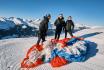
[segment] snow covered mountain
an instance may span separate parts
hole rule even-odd
[[[0,29],[9,30],[9,29],[14,27],[15,25],[13,21],[11,21],[4,17],[0,17]]]
[[[13,17],[9,17],[11,18],[7,18],[11,21],[12,21],[17,25],[22,24],[26,24],[28,23],[24,20],[26,19],[17,18]]]
[[[13,37],[13,36],[18,37],[33,36],[35,35],[36,37],[37,35],[38,31],[37,33],[39,27],[39,23],[43,20],[41,19],[35,19],[33,20],[29,19],[25,19],[13,17],[5,18],[7,17],[0,17],[0,39],[3,37],[7,36],[11,37],[9,36]],[[88,27],[81,24],[75,24],[75,32],[80,30],[88,28]],[[54,27],[53,23],[50,22],[49,27],[48,35],[49,34],[50,36],[50,33],[54,33],[55,25]]]
[[[23,18],[9,17],[9,18],[6,18],[6,17],[0,17],[0,29],[8,29],[9,27],[13,27],[14,25],[22,25],[22,24],[27,25],[31,27],[35,27],[38,28],[39,24],[42,21],[42,19],[34,19],[34,20],[29,20],[29,19],[22,19]],[[78,28],[78,27],[87,27],[86,25],[83,25],[83,24],[75,24],[76,27]],[[4,27],[2,27],[3,25]],[[6,28],[7,26],[8,28]],[[52,26],[53,26],[53,25]],[[53,28],[54,28],[54,27]]]
[[[28,34],[28,36],[35,35],[36,30],[35,32],[36,29],[37,28],[32,25],[30,24],[32,23],[29,23],[30,20],[18,18],[12,17],[7,18],[5,17],[0,17],[0,40],[3,36],[4,37],[8,38],[5,36],[9,36],[10,37],[11,36],[12,37],[16,36],[15,37],[27,36]]]
[[[26,25],[27,25],[31,27],[35,27],[35,25],[39,25],[39,24],[41,20],[40,19],[32,20],[19,18],[13,17],[5,18],[7,17],[0,17],[0,29],[7,29],[11,27],[13,27],[15,25],[23,25],[21,24]],[[7,28],[7,27],[8,27],[8,28]]]

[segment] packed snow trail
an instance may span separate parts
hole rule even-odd
[[[76,32],[74,35],[77,36],[85,37],[85,40],[88,40],[92,42],[91,44],[90,42],[90,47],[89,54],[86,56],[88,57],[85,62],[74,62],[63,66],[58,68],[52,68],[50,64],[46,63],[47,64],[43,64],[37,67],[30,69],[28,70],[48,70],[46,69],[51,70],[55,69],[60,70],[103,70],[104,68],[104,43],[103,44],[104,40],[104,28],[96,28],[92,29],[87,29]],[[32,45],[36,43],[37,39],[36,37],[33,37],[29,38],[20,38],[10,39],[0,40],[0,70],[23,70],[20,67],[21,62],[25,56],[28,50]],[[46,38],[48,39],[55,38],[52,36],[48,37]],[[63,34],[59,37],[64,38],[64,34]]]

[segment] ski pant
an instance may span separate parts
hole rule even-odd
[[[65,26],[64,25],[63,29],[65,33],[65,39],[67,36],[67,31]]]
[[[40,34],[39,33],[38,38],[37,44],[39,44],[42,38],[42,44],[45,40],[45,34]]]
[[[55,39],[59,39],[60,37],[60,33],[61,35],[62,28],[60,29],[56,29],[55,34]]]
[[[73,37],[72,30],[65,30],[65,38],[67,38],[67,33],[69,33],[71,37]]]

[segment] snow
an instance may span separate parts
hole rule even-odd
[[[0,17],[0,29],[5,29],[5,30],[9,29],[15,25],[22,24],[26,24],[28,23],[24,21],[26,20],[20,18],[12,17],[8,18],[4,17]]]
[[[25,25],[23,25],[22,28],[25,29],[28,27]]]
[[[39,66],[32,69],[28,69],[31,70],[54,70],[52,69],[61,70],[103,70],[104,68],[104,42],[103,44],[104,40],[104,28],[95,28],[91,29],[86,29],[75,32],[74,35],[77,36],[84,37],[86,41],[87,40],[88,40],[92,42],[91,44],[90,42],[90,49],[87,56],[88,59],[84,62],[74,62],[63,66],[58,68],[52,68],[50,64],[49,63],[43,64]],[[0,40],[0,70],[23,70],[20,68],[20,64],[23,59],[25,56],[29,48],[36,43],[37,39],[37,37],[32,37],[28,38],[20,38],[10,39]],[[47,37],[47,39],[55,38],[53,37],[55,36],[51,36]],[[61,34],[61,38],[64,38],[64,34]]]
[[[0,21],[5,21],[5,17],[0,17]]]
[[[93,29],[94,28],[104,28],[104,26],[92,26],[91,28]]]
[[[8,30],[12,27],[14,27],[14,25],[23,25],[21,24],[27,25],[31,27],[33,27],[38,28],[39,26],[40,21],[41,23],[41,19],[35,19],[33,20],[20,18],[12,17],[7,18],[5,17],[0,17],[0,29]]]
[[[31,20],[30,23],[28,23],[29,26],[34,27],[38,29],[39,27],[39,25],[42,20],[43,19],[34,19],[36,20]]]
[[[84,25],[82,24],[75,24],[76,27],[82,27],[83,26],[84,28]]]

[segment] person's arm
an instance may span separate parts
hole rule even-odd
[[[65,24],[66,30],[69,28],[67,28],[69,25],[68,20],[65,22],[66,26]]]
[[[73,31],[75,26],[73,20],[72,22],[72,29]]]
[[[47,36],[48,26],[48,22],[44,22],[44,28],[42,29],[46,29],[45,30],[44,34],[45,32],[45,36]]]

